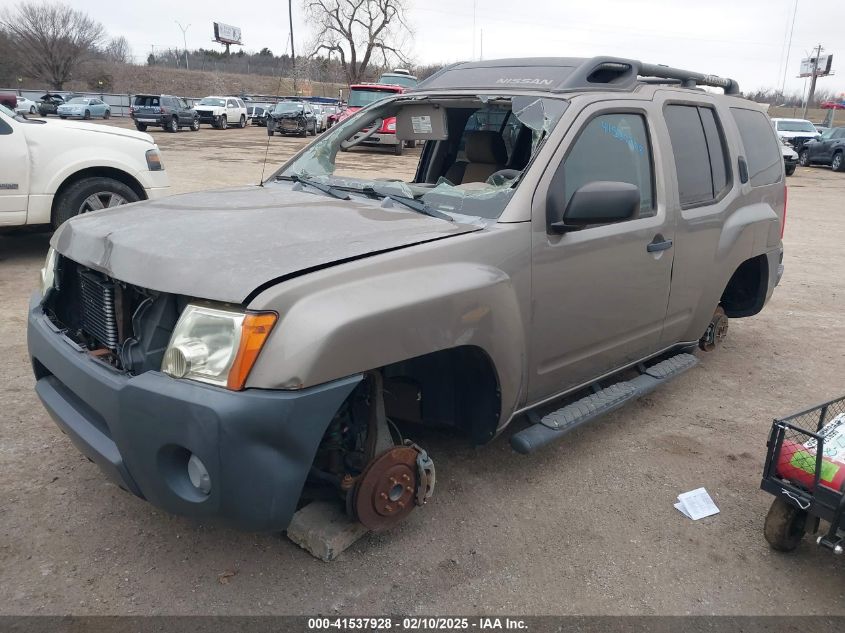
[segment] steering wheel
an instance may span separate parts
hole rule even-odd
[[[521,170],[511,169],[503,169],[495,172],[488,177],[485,184],[490,184],[496,186],[502,186],[509,180],[513,180],[517,178],[521,175]]]
[[[341,141],[340,146],[344,150],[355,146],[367,140],[381,128],[384,120],[382,117],[372,122],[368,131],[366,132],[359,138],[352,140],[348,138]],[[358,135],[358,132],[354,133]]]

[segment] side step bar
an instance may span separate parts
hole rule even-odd
[[[627,403],[649,393],[661,385],[697,365],[699,361],[693,354],[681,353],[647,368],[638,376],[632,380],[619,382],[576,401],[546,415],[533,425],[513,435],[510,440],[511,446],[519,453],[530,454],[559,439],[572,430],[600,416],[615,410]]]

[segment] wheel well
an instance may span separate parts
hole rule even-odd
[[[94,177],[105,177],[114,179],[128,186],[138,195],[140,200],[144,200],[147,198],[146,193],[142,185],[134,178],[125,172],[115,168],[105,167],[92,167],[75,172],[66,178],[61,184],[57,190],[53,198],[51,213],[55,214],[55,207],[62,193],[69,187],[82,179]]]
[[[768,261],[766,255],[760,255],[743,262],[733,274],[722,295],[720,303],[724,309],[727,316],[733,318],[738,318],[752,316],[760,312],[764,304],[768,287]]]
[[[393,364],[383,368],[385,409],[388,417],[399,421],[451,427],[467,435],[474,444],[483,444],[494,437],[499,422],[501,403],[498,375],[490,358],[482,349],[472,346],[462,346],[425,355]]]

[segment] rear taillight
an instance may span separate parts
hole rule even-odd
[[[134,112],[134,106],[129,105],[129,113],[131,116]]]
[[[161,114],[167,114],[167,110],[166,108],[162,106],[160,109]]]
[[[784,234],[787,215],[788,187],[784,185],[784,195],[783,210],[781,226],[781,239],[783,238]]]

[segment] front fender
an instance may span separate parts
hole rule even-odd
[[[139,147],[135,150],[138,154],[138,162],[128,160],[127,152],[107,149],[101,146],[80,148],[59,154],[40,165],[38,170],[33,170],[33,194],[41,194],[54,195],[65,181],[74,174],[88,168],[110,168],[124,172],[136,180],[145,190],[157,186],[151,178],[145,162],[145,150],[154,148],[151,144],[148,148]]]
[[[524,373],[526,341],[516,289],[512,280],[502,269],[478,263],[458,262],[403,269],[350,281],[312,292],[304,293],[280,311],[280,318],[249,377],[247,387],[293,389],[312,386],[434,352],[461,346],[477,346],[489,356],[498,375],[501,393],[501,423],[514,410],[520,395]]]

